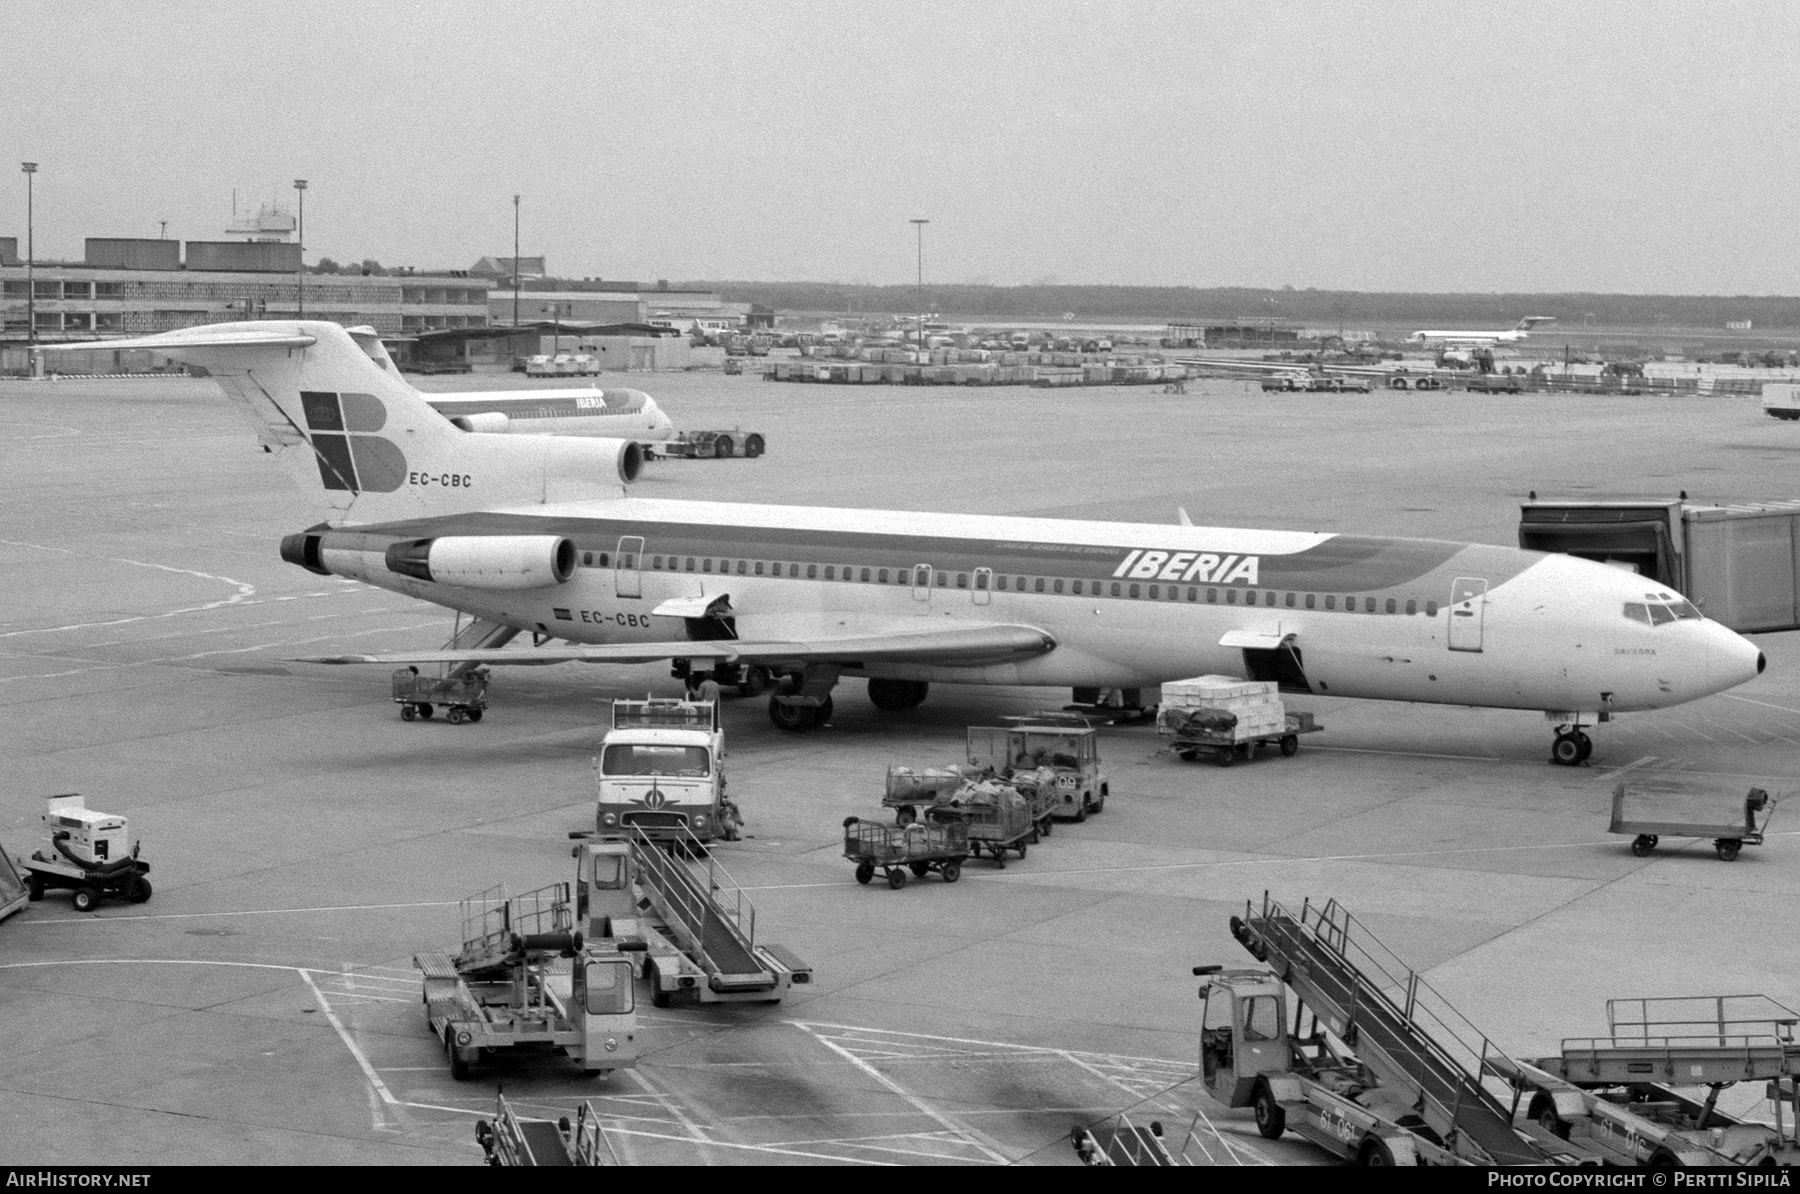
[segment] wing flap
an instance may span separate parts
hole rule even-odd
[[[302,663],[406,665],[436,663],[473,663],[493,665],[542,665],[570,662],[637,664],[679,659],[769,663],[837,662],[846,664],[873,661],[977,667],[1035,657],[1055,649],[1055,638],[1039,628],[1021,625],[980,625],[912,633],[889,634],[849,638],[784,641],[703,641],[585,645],[522,649],[430,650],[415,652],[311,657],[289,660]]]

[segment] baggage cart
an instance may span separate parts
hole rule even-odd
[[[1249,759],[1263,747],[1273,743],[1284,757],[1291,757],[1299,750],[1299,735],[1320,731],[1323,727],[1315,722],[1311,713],[1295,712],[1286,714],[1283,727],[1277,732],[1239,737],[1233,730],[1208,728],[1197,719],[1191,719],[1174,731],[1174,740],[1168,748],[1184,761],[1194,761],[1203,754],[1211,754],[1219,766],[1229,767],[1238,759]]]
[[[978,857],[985,851],[993,858],[1000,869],[1005,869],[1007,852],[1015,852],[1021,860],[1026,856],[1028,845],[1039,837],[1031,801],[1019,794],[1008,785],[994,784],[991,790],[975,794],[976,798],[938,804],[926,809],[926,824],[951,825],[960,824],[965,827],[970,855]]]
[[[954,764],[942,767],[918,768],[889,764],[882,803],[884,807],[895,809],[895,824],[903,826],[918,820],[921,809],[946,801],[970,781],[993,777],[992,769],[985,766]]]
[[[392,700],[401,706],[402,720],[430,720],[436,706],[444,706],[446,720],[453,724],[479,722],[487,706],[485,696],[489,673],[486,667],[478,667],[458,675],[439,677],[421,675],[414,666],[395,671],[392,676]]]
[[[1623,781],[1615,786],[1608,833],[1633,836],[1631,851],[1637,857],[1646,857],[1659,843],[1662,836],[1712,839],[1717,856],[1724,861],[1735,861],[1743,845],[1762,845],[1767,825],[1779,800],[1760,788],[1750,788],[1740,807],[1720,806],[1719,799],[1666,783],[1645,782],[1631,789]],[[1732,815],[1741,807],[1741,816]]]
[[[943,824],[914,823],[903,827],[862,820],[853,816],[844,821],[844,857],[856,863],[855,877],[860,884],[868,884],[878,869],[884,873],[890,888],[898,890],[906,886],[908,870],[919,879],[936,869],[947,884],[959,880],[962,864],[970,854],[969,826],[960,821]]]

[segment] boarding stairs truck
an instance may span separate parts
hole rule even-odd
[[[474,1065],[499,1055],[535,1048],[563,1051],[590,1077],[635,1064],[638,1049],[633,974],[644,946],[599,935],[584,935],[575,925],[576,907],[567,881],[509,899],[504,884],[462,901],[463,945],[458,954],[421,953],[413,961],[423,975],[423,1000],[432,1030],[442,1041],[453,1078],[468,1079]]]
[[[597,791],[596,830],[601,837],[629,838],[639,832],[662,842],[688,836],[703,844],[723,833],[725,786],[723,738],[717,702],[656,699],[613,701],[611,710],[612,728],[603,738],[601,755],[594,760]]]
[[[1265,896],[1260,913],[1247,904],[1244,916],[1231,918],[1232,935],[1269,970],[1195,969],[1205,977],[1200,1067],[1207,1092],[1231,1107],[1252,1106],[1261,1135],[1275,1139],[1287,1128],[1344,1159],[1370,1165],[1452,1164],[1507,1165],[1578,1164],[1596,1159],[1533,1124],[1517,1126],[1506,1104],[1482,1083],[1489,1061],[1502,1057],[1490,1042],[1335,902],[1291,910]],[[1290,1018],[1285,996],[1290,991],[1298,1005]]]
[[[669,1007],[677,995],[699,1002],[780,1002],[790,985],[810,983],[812,969],[782,945],[757,942],[755,909],[740,887],[692,834],[656,841],[639,828],[625,841],[589,841],[577,846],[578,916],[588,933],[609,933],[642,951],[641,973],[650,983],[654,1006]]]
[[[1560,1055],[1528,1062],[1491,1058],[1487,1068],[1531,1098],[1525,1113],[1549,1132],[1593,1151],[1607,1164],[1654,1167],[1792,1166],[1800,1162],[1800,1103],[1795,1088],[1800,1070],[1800,1045],[1794,1037],[1800,1014],[1759,994],[1612,1000],[1607,1003],[1609,1031],[1606,1037],[1564,1039]],[[1739,1081],[1765,1081],[1765,1096],[1774,1108],[1775,1125],[1737,1119],[1717,1109],[1721,1091]],[[1706,1088],[1703,1100],[1682,1095],[1678,1088]]]

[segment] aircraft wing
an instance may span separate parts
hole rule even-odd
[[[493,665],[544,665],[568,662],[636,664],[678,659],[771,664],[821,662],[848,664],[878,662],[975,667],[1015,661],[1043,655],[1057,646],[1050,634],[1032,626],[991,624],[836,639],[820,638],[789,641],[750,641],[734,640],[578,645],[518,649],[430,650],[369,655],[341,655],[296,659],[289,662],[328,664],[381,664],[397,666],[442,663],[473,663]]]

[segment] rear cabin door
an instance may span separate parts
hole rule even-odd
[[[616,561],[616,595],[623,598],[641,598],[641,577],[642,559],[645,542],[644,538],[635,536],[624,536],[618,542]]]
[[[1483,627],[1485,598],[1488,582],[1483,578],[1457,578],[1453,583],[1449,615],[1448,648],[1454,651],[1479,652],[1483,650]]]

